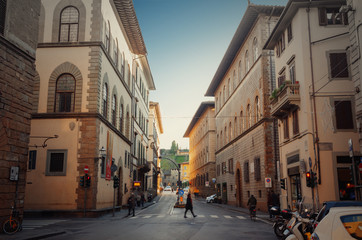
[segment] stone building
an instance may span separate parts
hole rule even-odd
[[[163,133],[163,128],[160,107],[159,103],[150,101],[149,104],[149,111],[150,111],[148,120],[147,120],[150,143],[148,148],[147,146],[148,161],[151,169],[147,176],[147,191],[151,193],[155,196],[158,191],[158,186],[160,186],[160,180],[159,176],[160,170],[159,150],[160,142],[159,136]]]
[[[197,110],[188,127],[183,137],[189,137],[189,159],[190,187],[192,192],[199,193],[200,196],[208,196],[216,192],[215,186],[212,180],[216,178],[215,158],[216,130],[215,123],[215,104],[212,100],[208,102],[202,102]]]
[[[125,203],[133,187],[133,181],[139,178],[139,166],[145,163],[145,142],[140,143],[138,137],[144,137],[147,131],[145,122],[148,117],[148,91],[155,88],[146,55],[146,49],[131,0],[92,0],[56,0],[50,1],[42,0],[41,5],[37,53],[39,57],[36,61],[37,71],[31,127],[30,151],[27,178],[26,202],[25,207],[28,212],[59,212],[75,214],[82,214],[85,209],[88,215],[97,215],[112,209],[114,199],[113,178],[114,174],[120,178],[120,185],[116,192],[115,205],[118,207]],[[81,177],[87,174],[90,178],[88,189],[81,185]],[[134,131],[138,132],[137,139]]]
[[[32,106],[34,79],[36,74],[35,65],[35,61],[38,32],[38,24],[40,9],[40,0],[29,1],[27,0],[2,0],[0,3],[0,137],[1,141],[0,146],[0,224],[9,217],[11,206],[15,206],[20,212],[20,217],[22,220],[25,199],[26,175]]]
[[[341,7],[345,5],[345,1],[335,0],[312,2],[305,0],[290,0],[266,44],[266,49],[274,50],[276,78],[276,88],[272,89],[271,114],[278,119],[279,131],[280,167],[280,176],[285,182],[286,188],[281,191],[282,207],[296,207],[298,200],[304,199],[303,205],[319,210],[325,200],[355,200],[356,196],[351,179],[351,163],[360,159],[357,128],[354,115],[355,87],[352,80],[351,64],[349,59],[350,49],[348,16]],[[308,172],[315,172],[315,180],[310,184],[307,177]],[[348,142],[355,143],[352,147]],[[350,155],[354,155],[354,160]]]
[[[270,189],[278,190],[276,163],[278,159],[277,152],[276,122],[270,117],[269,95],[274,76],[273,67],[273,58],[269,52],[262,49],[284,7],[256,5],[249,3],[244,15],[214,76],[205,95],[215,97],[216,139],[216,174],[217,192],[224,203],[246,207],[249,196],[254,195],[258,202],[257,209],[267,210],[267,194]],[[268,184],[265,183],[268,178]]]

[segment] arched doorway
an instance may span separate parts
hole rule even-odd
[[[119,186],[117,192],[117,198],[116,202],[117,206],[122,206],[123,194],[123,185],[124,187],[123,180],[123,170],[121,166],[118,170]]]
[[[237,205],[238,207],[242,207],[242,192],[241,177],[241,173],[240,168],[238,168],[236,173],[236,177],[235,181],[236,185],[236,197]]]

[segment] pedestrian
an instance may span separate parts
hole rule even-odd
[[[141,191],[140,203],[141,201],[141,206],[144,207],[145,197],[144,193],[142,192]]]
[[[138,193],[136,197],[137,201],[137,206],[140,207],[141,201],[141,197],[139,193]]]
[[[251,196],[248,201],[247,206],[249,206],[249,211],[251,215],[252,211],[252,210],[256,208],[257,202],[256,197],[255,199],[254,195],[251,195]]]
[[[198,216],[194,214],[193,210],[193,206],[192,202],[191,195],[192,194],[188,193],[187,198],[185,209],[184,218],[187,218],[186,214],[188,210],[190,210],[193,216],[194,217]]]
[[[131,193],[131,195],[128,199],[128,208],[129,212],[128,213],[128,217],[131,213],[132,210],[133,212],[133,216],[135,216],[135,202],[134,193]]]

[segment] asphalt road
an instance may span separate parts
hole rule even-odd
[[[176,201],[176,195],[170,192],[162,195],[157,203],[152,205],[147,208],[137,211],[135,217],[124,217],[127,213],[124,209],[122,213],[117,213],[116,218],[109,215],[95,219],[73,219],[63,220],[36,230],[44,229],[44,233],[52,231],[57,232],[61,231],[62,234],[45,238],[53,240],[120,240],[169,240],[173,239],[180,240],[223,240],[246,239],[250,240],[257,239],[277,239],[274,234],[271,225],[259,220],[251,221],[246,214],[220,207],[216,204],[208,204],[203,201],[194,200],[194,213],[198,216],[194,219],[189,211],[188,218],[184,218],[184,209],[173,207]]]

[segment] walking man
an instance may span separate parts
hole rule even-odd
[[[134,193],[131,193],[131,195],[128,200],[128,208],[129,212],[128,213],[128,217],[131,213],[131,209],[133,212],[133,216],[135,216],[135,202]]]
[[[198,216],[194,214],[193,210],[193,206],[192,202],[191,195],[192,194],[188,193],[187,198],[185,209],[184,218],[187,218],[186,214],[188,210],[190,210],[193,216],[194,217]]]

